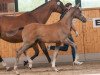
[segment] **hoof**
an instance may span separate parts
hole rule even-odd
[[[54,71],[58,72],[59,71],[56,67],[52,67]]]
[[[11,68],[10,67],[6,67],[6,71],[11,71]]]
[[[28,61],[24,61],[24,65],[25,67],[28,63]]]
[[[83,63],[84,62],[74,61],[73,63],[73,67],[75,65],[82,65]]]
[[[33,68],[28,68],[31,70]]]
[[[29,68],[32,69],[32,62],[29,62]]]
[[[51,59],[49,59],[48,62],[51,63]]]
[[[32,68],[32,66],[29,66],[30,71]]]
[[[20,73],[16,71],[16,75],[20,75]]]

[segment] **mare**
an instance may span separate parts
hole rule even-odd
[[[45,43],[55,43],[59,42],[64,43],[68,43],[68,44],[76,49],[77,49],[77,47],[75,43],[71,41],[68,37],[71,35],[72,21],[75,17],[76,18],[83,22],[84,23],[86,22],[86,18],[82,15],[82,12],[79,7],[79,4],[77,4],[77,5],[71,8],[65,15],[61,20],[55,23],[47,25],[38,23],[33,23],[29,24],[26,26],[24,28],[22,32],[23,45],[20,47],[21,48],[17,50],[16,57],[16,62],[14,66],[15,71],[18,73],[17,69],[17,65],[19,60],[20,55],[25,51],[27,51],[27,49],[28,49],[33,45],[36,43],[38,43],[37,40],[40,40]],[[55,66],[56,59],[59,49],[56,49],[54,52],[54,53],[53,59],[52,66],[55,71],[58,71],[56,67]],[[29,64],[30,64],[29,66],[31,69],[32,65],[32,60],[28,58]]]
[[[2,39],[8,42],[13,43],[19,43],[23,41],[22,38],[22,34],[21,36],[22,30],[22,29],[18,31],[14,32],[12,31],[17,29],[18,29],[18,28],[26,26],[27,24],[34,23],[39,23],[43,24],[46,23],[52,12],[55,12],[62,13],[63,9],[64,11],[64,6],[62,2],[59,0],[52,0],[44,4],[32,11],[24,13],[19,16],[1,16],[0,19],[0,39]],[[44,43],[40,41],[38,43],[40,47],[41,47],[49,62],[51,62],[51,60],[48,53]],[[39,52],[37,44],[33,45],[35,46],[31,46],[34,48],[35,52],[35,54],[31,57],[32,61],[37,55],[38,57]],[[6,34],[9,33],[9,35]]]

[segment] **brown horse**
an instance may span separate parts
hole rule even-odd
[[[22,38],[21,34],[22,30],[20,30],[16,32],[12,32],[12,31],[17,29],[21,27],[23,27],[28,24],[33,23],[42,23],[42,24],[46,23],[46,22],[50,16],[52,12],[56,12],[61,13],[63,11],[64,7],[63,3],[59,0],[52,0],[46,3],[34,10],[30,12],[23,13],[22,15],[18,16],[1,16],[0,19],[0,38],[11,43],[18,43],[22,42]],[[51,61],[51,60],[48,53],[44,43],[40,41],[38,43],[42,49],[47,58],[50,63]],[[33,47],[35,51],[35,55],[30,58],[33,59],[37,56],[38,56],[39,52],[37,44],[36,43]],[[13,35],[11,36],[7,35],[6,33],[7,33],[10,32],[10,35]]]
[[[56,42],[67,43],[72,46],[76,49],[77,49],[77,48],[76,44],[71,41],[70,41],[68,37],[71,35],[72,21],[75,17],[76,18],[82,21],[82,22],[86,22],[86,18],[82,15],[81,10],[79,8],[79,4],[77,5],[76,6],[71,8],[69,11],[70,12],[67,12],[63,18],[64,19],[62,19],[58,22],[53,24],[47,25],[36,23],[32,23],[24,27],[23,31],[22,32],[23,43],[22,47],[18,50],[16,56],[17,56],[16,58],[16,62],[14,68],[16,71],[17,73],[17,64],[19,60],[20,55],[25,51],[35,44],[37,41],[38,40],[40,40],[45,43],[54,43]],[[58,51],[59,50],[55,50],[54,56],[53,59],[52,66],[56,72],[57,71],[58,71],[56,67],[55,68],[55,63]],[[30,64],[29,67],[32,67],[32,60],[28,58],[29,64]]]

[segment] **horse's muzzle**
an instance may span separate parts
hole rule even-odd
[[[83,15],[81,18],[81,21],[84,23],[86,23],[87,20],[86,19]]]

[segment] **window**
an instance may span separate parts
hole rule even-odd
[[[18,0],[19,1],[15,3],[18,3],[18,6],[16,6],[16,12],[18,10],[20,12],[30,11],[33,10],[46,2],[46,0]],[[69,2],[72,3],[73,7],[75,4],[75,0],[60,0],[65,4]],[[48,1],[49,1],[50,0],[48,0]],[[18,8],[18,9],[17,10],[17,8]],[[15,1],[16,1],[16,0],[15,0]]]
[[[75,0],[59,0],[61,1],[65,4],[70,2],[70,4],[71,2],[74,7],[75,3]]]
[[[14,12],[15,10],[15,5],[14,0],[0,0],[0,12]]]
[[[18,11],[21,12],[29,11],[33,10],[39,6],[45,3],[45,0],[18,0]]]
[[[81,0],[82,8],[91,8],[100,7],[100,0]]]

